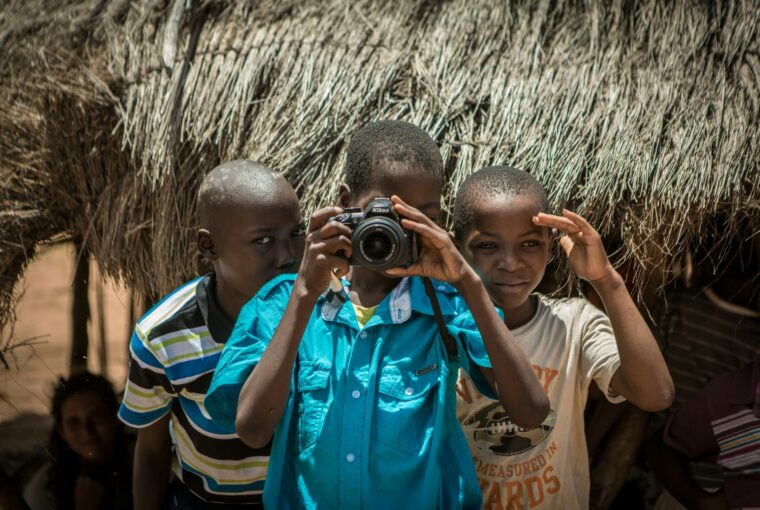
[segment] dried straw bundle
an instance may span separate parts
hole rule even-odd
[[[19,1],[7,3],[0,12],[0,53],[4,56],[0,63],[0,326],[12,321],[15,285],[39,243],[57,237],[84,236],[93,249],[109,249],[102,239],[104,215],[93,214],[96,209],[108,209],[109,199],[121,199],[133,185],[120,189],[120,178],[133,175],[128,156],[121,151],[121,134],[111,133],[118,122],[114,106],[116,98],[103,94],[107,89],[90,70],[91,60],[84,52],[86,36],[103,11],[94,3],[74,2]]]
[[[352,132],[370,120],[399,117],[419,124],[438,140],[447,163],[450,193],[475,169],[493,163],[510,164],[532,171],[548,188],[553,206],[570,205],[589,217],[607,237],[622,242],[617,261],[634,261],[642,285],[652,269],[669,270],[708,225],[730,218],[717,245],[736,233],[735,224],[750,223],[752,232],[760,232],[760,16],[757,3],[613,2],[553,3],[431,2],[231,2],[174,0],[111,3],[91,2],[81,16],[93,35],[78,53],[88,77],[77,87],[89,91],[78,115],[67,115],[68,122],[92,122],[94,115],[106,122],[97,136],[80,125],[83,149],[111,150],[96,169],[82,163],[51,167],[52,138],[19,150],[27,159],[38,153],[46,162],[41,173],[76,172],[55,179],[80,183],[101,182],[84,193],[77,186],[79,218],[85,210],[86,226],[74,216],[56,214],[61,230],[83,234],[104,270],[149,295],[163,294],[193,273],[192,249],[195,193],[202,176],[221,159],[246,157],[263,161],[287,175],[302,195],[305,212],[332,201],[341,178],[345,146]],[[15,202],[52,216],[22,192]],[[49,235],[44,229],[29,228],[30,246]],[[41,124],[50,125],[51,110],[37,109]],[[14,210],[10,201],[0,197],[0,211]],[[9,168],[0,158],[0,173]]]

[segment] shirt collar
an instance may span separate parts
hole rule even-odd
[[[432,306],[424,288],[423,280],[418,277],[403,277],[398,284],[383,300],[378,306],[373,317],[368,325],[377,319],[385,323],[401,324],[407,321],[411,316],[413,311],[423,314],[430,315],[434,314]],[[354,312],[350,302],[349,283],[344,277],[341,282],[343,287],[339,292],[328,290],[321,295],[321,315],[324,320],[330,322],[341,322],[353,326],[357,326]],[[435,281],[431,281],[438,297],[442,315],[447,316],[455,315],[455,311],[448,299],[442,297],[442,294],[449,294],[457,292],[450,285]]]
[[[218,343],[225,343],[228,339],[234,326],[234,322],[223,310],[217,300],[216,295],[216,276],[212,273],[201,278],[197,285],[196,292],[196,299],[205,322],[214,341]]]

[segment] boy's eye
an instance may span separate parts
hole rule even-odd
[[[267,245],[272,243],[273,241],[273,237],[271,236],[263,236],[257,238],[252,241],[253,244],[263,245]]]
[[[305,227],[301,226],[300,226],[296,228],[296,229],[292,231],[291,236],[296,237],[300,237],[304,236],[306,231]]]
[[[532,240],[527,240],[522,243],[522,246],[525,247],[531,248],[532,247],[536,247],[541,245],[540,241]]]
[[[491,242],[481,242],[474,245],[474,248],[484,250],[496,249],[496,244]]]

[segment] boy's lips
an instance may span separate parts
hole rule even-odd
[[[497,292],[510,294],[513,293],[522,293],[528,285],[528,281],[514,282],[493,282],[493,286]]]
[[[510,281],[508,282],[494,282],[494,285],[496,285],[500,287],[505,287],[510,288],[519,287],[527,284],[529,282],[525,281]]]

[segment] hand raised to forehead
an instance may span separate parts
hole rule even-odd
[[[572,268],[578,276],[592,283],[608,276],[614,271],[605,250],[601,237],[591,224],[581,216],[573,212],[563,209],[563,215],[559,216],[541,213],[531,219],[535,225],[556,229],[564,235],[560,236],[559,243],[566,254]]]

